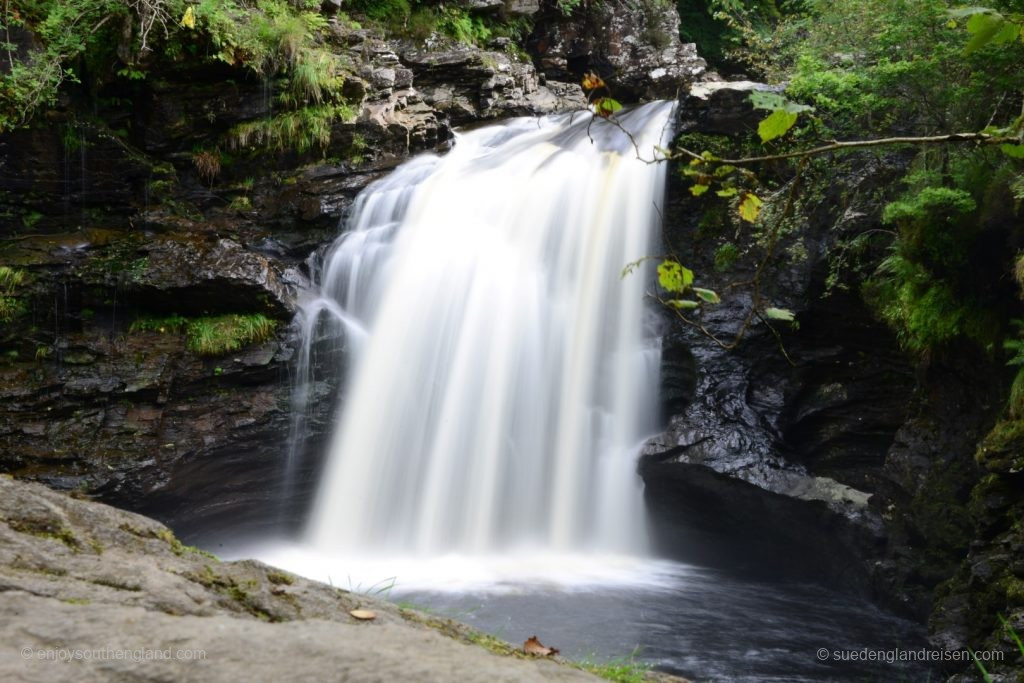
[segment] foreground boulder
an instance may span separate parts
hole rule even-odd
[[[479,635],[454,622],[439,620],[361,595],[306,580],[253,561],[224,563],[201,551],[182,545],[167,528],[153,520],[96,503],[77,500],[38,485],[0,477],[0,668],[0,680],[23,681],[143,680],[266,681],[292,680],[545,681],[597,680],[588,674],[550,660],[500,656],[468,643]],[[349,613],[354,610],[372,610],[374,619],[360,621]]]

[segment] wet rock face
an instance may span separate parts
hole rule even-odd
[[[352,69],[343,92],[355,111],[354,120],[335,120],[327,148],[306,153],[239,147],[229,139],[234,126],[270,116],[273,92],[284,85],[248,77],[223,65],[154,74],[144,82],[113,83],[88,102],[89,116],[79,115],[74,94],[39,127],[0,138],[1,262],[26,274],[17,294],[24,311],[0,328],[0,470],[95,494],[114,503],[169,518],[187,535],[228,523],[235,528],[298,521],[266,512],[283,491],[291,416],[289,373],[295,339],[288,323],[311,280],[305,259],[333,238],[358,191],[416,152],[446,149],[455,126],[508,116],[544,114],[583,108],[587,105],[578,84],[542,80],[532,63],[504,39],[490,48],[453,47],[436,41],[418,46],[337,23],[331,41]],[[136,329],[136,321],[172,316],[189,319],[228,314],[265,315],[277,324],[273,339],[216,356],[197,356],[182,329]],[[307,416],[309,441],[295,452],[288,485],[302,499],[310,498],[322,438],[330,430],[339,379],[323,377],[316,387],[318,413]],[[472,2],[469,10],[525,16],[538,11],[536,2]],[[196,150],[220,150],[220,167],[205,174]]]
[[[541,84],[533,64],[515,59],[505,53],[459,48],[440,51],[414,49],[405,52],[402,58],[416,76],[416,81],[426,103],[447,115],[454,125],[502,116],[549,114],[583,109],[587,106],[582,89],[574,83],[551,83],[551,87]]]
[[[706,63],[698,55],[694,45],[681,43],[679,37],[679,18],[673,4],[656,0],[629,2],[625,0],[611,0],[603,2],[584,3],[567,17],[552,3],[546,3],[537,17],[538,24],[529,44],[540,70],[547,78],[578,83],[584,72],[595,71],[610,84],[613,96],[623,101],[677,98],[686,85],[697,79],[706,69]]]
[[[994,396],[1000,381],[970,367],[986,367],[983,361],[955,353],[923,370],[901,352],[891,333],[871,316],[854,285],[823,296],[828,268],[825,256],[833,241],[875,228],[883,202],[875,199],[901,170],[900,158],[865,159],[836,166],[819,204],[803,209],[807,226],[798,245],[784,239],[760,295],[766,302],[796,311],[799,330],[776,324],[774,333],[755,318],[736,348],[728,351],[693,327],[667,318],[662,371],[666,430],[647,444],[640,465],[659,543],[677,556],[759,571],[796,572],[868,595],[903,613],[925,620],[935,588],[954,572],[971,539],[967,500],[979,474],[972,454],[1000,403]],[[701,322],[719,341],[731,342],[744,321],[753,292],[730,283],[750,281],[758,252],[706,203],[690,199],[683,183],[673,180],[666,212],[666,240],[704,285],[723,294],[723,303],[704,311]],[[711,135],[749,134],[753,118],[746,96],[757,84],[700,88],[681,111],[685,130]],[[712,257],[717,243],[736,241],[737,262],[720,274]],[[730,539],[745,539],[740,553]]]
[[[831,307],[811,306],[801,311],[800,333],[783,332],[786,352],[796,365],[789,365],[769,331],[753,329],[736,350],[725,351],[700,334],[678,328],[665,339],[667,377],[689,374],[695,378],[688,401],[672,393],[667,430],[646,444],[640,467],[660,543],[665,550],[683,558],[772,575],[797,576],[871,596],[875,591],[868,558],[882,557],[887,543],[882,511],[871,498],[886,482],[883,470],[887,449],[904,416],[912,379],[890,336],[852,301],[830,302],[845,312],[838,321]],[[720,338],[730,338],[747,302],[741,295],[704,318]],[[701,270],[703,281],[715,289],[714,276]],[[687,357],[679,349],[686,349],[689,357],[681,369],[676,358]]]

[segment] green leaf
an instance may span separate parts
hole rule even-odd
[[[734,196],[738,193],[738,189],[734,187],[729,187],[716,192],[717,196],[722,197],[730,197]]]
[[[665,301],[666,304],[674,308],[681,310],[690,310],[695,309],[699,306],[699,302],[686,299],[673,299]]]
[[[772,307],[764,309],[763,314],[765,318],[789,322],[795,321],[795,314],[790,310]]]
[[[1001,151],[1012,158],[1019,159],[1024,159],[1024,144],[1007,144],[1009,143],[1000,145]]]
[[[739,206],[739,212],[741,219],[751,223],[755,222],[759,213],[762,204],[762,200],[752,193],[748,192],[744,194]]]
[[[719,295],[712,290],[694,287],[693,291],[696,296],[705,302],[712,304],[717,304],[721,302]]]
[[[969,54],[983,47],[993,40],[1001,31],[1006,20],[999,13],[974,13],[967,22],[967,30],[972,36],[965,47],[964,54]]]
[[[754,91],[749,95],[749,100],[754,108],[772,111],[784,111],[788,113],[795,114],[807,111],[812,111],[813,107],[790,101],[782,95],[771,91]]]
[[[636,270],[641,264],[654,257],[650,256],[644,256],[636,260],[626,264],[621,272],[620,279],[623,279]]]
[[[783,135],[789,131],[797,121],[798,114],[779,109],[774,111],[767,117],[758,124],[758,133],[762,142],[767,142]]]
[[[1017,38],[1021,30],[1021,26],[1015,23],[1008,21],[1004,21],[1002,28],[991,38],[990,42],[993,44],[1000,44],[1012,41]]]
[[[703,194],[708,190],[710,186],[705,184],[696,184],[691,186],[690,190],[693,196],[699,196]]]
[[[595,110],[595,114],[603,118],[607,118],[616,112],[622,109],[622,105],[616,100],[610,97],[601,97],[593,101],[593,103]]]
[[[714,170],[714,176],[720,178],[728,175],[735,171],[737,167],[725,164],[718,167]]]
[[[667,259],[657,266],[658,280],[661,287],[670,292],[677,293],[681,293],[687,289],[693,282],[694,276],[693,272],[676,261]]]

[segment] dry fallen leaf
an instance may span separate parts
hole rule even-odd
[[[582,82],[582,87],[586,90],[592,90],[606,87],[605,83],[598,75],[591,71],[587,71],[584,75]]]
[[[545,646],[538,640],[536,636],[532,636],[526,640],[523,646],[524,652],[531,655],[544,656],[552,656],[558,654],[559,650],[558,649]]]
[[[376,618],[376,613],[370,610],[356,609],[357,610],[352,610],[348,613],[356,619],[361,620],[372,620]]]

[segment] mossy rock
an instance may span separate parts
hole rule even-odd
[[[982,478],[972,491],[969,509],[977,524],[980,532],[987,530],[996,533],[1009,527],[1011,523],[1006,513],[1016,498],[1016,493],[1012,484],[1007,479],[996,474],[990,474]]]
[[[1024,420],[1008,420],[999,422],[980,443],[975,456],[977,462],[989,472],[1007,474],[1016,474],[1024,471]]]

